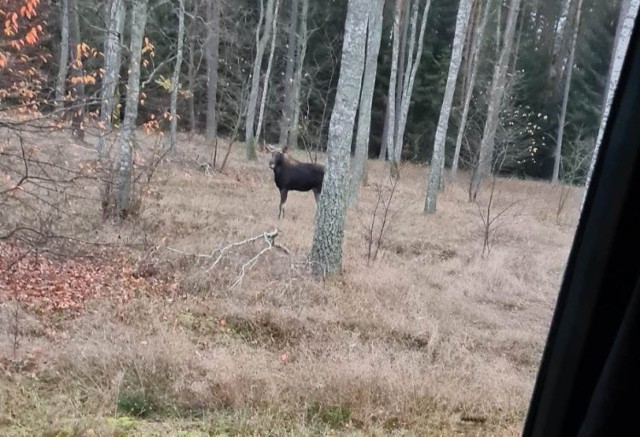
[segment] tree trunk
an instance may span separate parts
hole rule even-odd
[[[198,22],[199,12],[198,8],[199,2],[198,0],[193,0],[193,7],[191,24],[187,33],[188,49],[188,67],[187,78],[189,90],[188,101],[188,105],[190,129],[190,134],[193,135],[196,133],[197,125],[195,110],[195,94],[194,92],[197,72],[195,62],[195,53],[196,41],[198,30]],[[213,113],[213,124],[215,127],[215,104],[211,110],[208,106],[207,109],[207,113]],[[217,71],[217,65],[215,69]]]
[[[207,0],[206,12],[207,16],[206,64],[207,66],[207,110],[205,132],[206,142],[215,147],[217,131],[216,110],[216,106],[218,79],[218,75],[220,28],[219,22],[220,18],[220,0]]]
[[[451,57],[446,87],[439,119],[436,131],[433,149],[433,153],[425,203],[424,212],[428,213],[432,213],[436,211],[437,198],[442,172],[448,124],[460,67],[467,26],[469,19],[473,0],[461,0],[458,10]]]
[[[400,20],[404,0],[396,0],[393,28],[392,54],[388,95],[387,114],[386,112],[387,133],[385,139],[387,152],[391,163],[391,173],[392,177],[398,177],[398,172],[397,163],[395,160],[395,151],[394,140],[395,136],[396,88],[398,64],[400,40],[401,39],[400,30]]]
[[[267,0],[266,15],[264,9],[264,2],[261,0],[260,5],[260,15],[258,24],[256,28],[256,54],[253,66],[251,79],[251,88],[245,123],[245,134],[246,152],[248,160],[257,160],[256,154],[255,133],[254,128],[257,102],[260,85],[260,73],[265,49],[270,36],[271,29],[274,18],[273,10],[274,8],[274,0]],[[264,29],[262,35],[260,35],[260,29],[262,25],[264,17]]]
[[[571,83],[576,48],[581,16],[582,0],[578,0],[574,26],[573,31],[569,56],[566,69],[567,69],[562,103],[561,108],[558,130],[555,154],[554,159],[554,165],[552,179],[552,183],[557,183],[559,179],[559,174],[562,157],[562,150],[565,122]]]
[[[342,247],[346,214],[346,190],[348,182],[349,161],[353,130],[361,87],[365,59],[367,19],[370,9],[370,0],[349,0],[346,19],[340,70],[335,103],[330,122],[327,155],[327,166],[316,214],[316,224],[310,258],[311,265],[314,273],[324,275],[340,273],[342,264]]]
[[[471,70],[469,78],[469,82],[465,92],[462,115],[456,141],[453,160],[451,167],[451,180],[455,180],[457,174],[462,143],[466,127],[470,104],[473,93],[479,62],[479,57],[482,47],[484,32],[488,21],[489,13],[491,6],[492,0],[487,0],[480,25],[476,29],[473,41],[473,46],[471,50]]]
[[[284,95],[283,102],[282,114],[280,122],[280,128],[279,145],[282,146],[288,144],[290,128],[293,117],[294,104],[293,95],[294,70],[296,63],[298,23],[299,10],[300,0],[291,0],[291,5],[288,30],[288,37],[287,52],[283,91]]]
[[[415,8],[412,19],[411,28],[411,39],[409,42],[409,49],[407,65],[407,70],[405,74],[400,117],[396,128],[394,154],[395,162],[400,162],[403,144],[404,133],[415,79],[422,55],[424,37],[429,10],[430,10],[431,0],[427,0],[421,19],[417,50],[414,53],[415,40],[417,29],[417,19],[419,12],[419,5],[420,1],[416,1]]]
[[[381,160],[385,160],[387,157],[387,147],[388,149],[387,141],[389,129],[389,119],[388,96],[385,96],[385,114],[383,128],[382,139],[378,159]]]
[[[122,32],[124,24],[125,6],[122,0],[111,0],[107,5],[105,16],[106,28],[104,43],[104,73],[102,81],[102,86],[100,90],[100,122],[102,131],[98,139],[98,153],[100,158],[104,158],[107,153],[107,141],[105,137],[111,133],[112,121],[113,112],[117,101],[115,94],[119,79],[120,59],[121,48],[120,45],[120,35]]]
[[[305,59],[308,40],[307,20],[309,5],[309,0],[302,0],[302,11],[300,19],[300,29],[298,37],[298,41],[296,61],[293,84],[293,113],[291,125],[289,128],[289,140],[288,144],[291,149],[296,148],[298,144],[299,125],[300,103],[299,101],[302,82],[302,73]]]
[[[71,110],[72,128],[72,135],[80,140],[84,140],[85,96],[84,81],[84,70],[82,60],[81,39],[77,0],[69,0],[70,35],[71,41],[72,65],[71,69],[72,81],[72,85],[74,92],[74,97]]]
[[[614,41],[614,48],[612,54],[610,72],[605,93],[605,100],[603,108],[602,116],[595,147],[585,186],[588,187],[590,182],[600,146],[608,120],[609,113],[610,109],[627,52],[628,47],[636,18],[640,4],[640,0],[624,0],[621,6],[620,13],[616,35]],[[583,198],[581,209],[584,204],[584,196]]]
[[[489,103],[486,120],[481,141],[479,159],[472,175],[469,191],[469,201],[475,201],[482,180],[491,170],[493,155],[495,135],[499,120],[499,115],[501,104],[505,89],[506,77],[514,37],[516,20],[521,0],[510,0],[509,13],[508,11],[507,24],[504,33],[504,39],[501,45],[500,57],[494,68],[490,91],[489,92]]]
[[[126,218],[131,211],[133,192],[132,168],[133,160],[132,151],[135,140],[135,132],[140,90],[140,69],[144,32],[146,24],[148,0],[136,0],[133,5],[131,23],[130,60],[126,98],[125,113],[118,144],[119,154],[117,167],[116,196],[115,202],[117,215],[122,219]]]
[[[409,33],[409,29],[410,15],[412,4],[419,3],[420,0],[404,0],[403,10],[400,19],[400,31],[402,36],[400,42],[400,49],[398,61],[398,68],[396,86],[395,120],[394,125],[396,129],[394,133],[394,139],[396,136],[398,127],[401,116],[401,111],[405,73],[408,70],[406,65],[407,57],[412,55],[412,51],[408,49],[407,44]],[[411,39],[414,41],[415,37]]]
[[[68,69],[69,47],[69,0],[62,0],[60,5],[61,27],[60,52],[57,78],[55,92],[55,105],[60,107],[64,106],[63,102],[66,94],[66,81]]]
[[[262,94],[259,111],[258,120],[256,131],[256,141],[259,142],[263,123],[264,112],[267,98],[269,83],[273,60],[275,49],[275,45],[277,34],[277,24],[280,0],[276,0],[274,15],[272,22],[271,33],[271,41],[270,52],[267,65],[267,68],[262,89]]]
[[[177,103],[178,91],[180,83],[180,73],[182,64],[184,35],[184,17],[185,13],[184,6],[184,0],[178,0],[179,5],[178,16],[178,28],[176,58],[171,85],[170,108],[171,119],[170,122],[170,150],[175,151],[177,144]]]
[[[369,147],[372,105],[377,69],[377,61],[381,42],[384,0],[373,0],[368,17],[368,29],[365,67],[359,106],[354,160],[352,164],[349,203],[354,206],[357,202],[359,189],[365,169]]]
[[[519,22],[515,44],[514,50],[514,54],[512,58],[513,60],[511,66],[511,74],[515,74],[517,67],[517,61],[519,56],[519,52],[521,44],[521,39],[523,31],[524,25],[527,19],[526,3],[527,2],[523,3],[521,11],[519,15]]]

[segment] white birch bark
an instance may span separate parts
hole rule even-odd
[[[342,247],[346,214],[346,191],[348,179],[350,150],[364,67],[366,39],[367,19],[371,5],[371,0],[349,0],[346,19],[340,70],[335,103],[330,122],[328,143],[326,171],[316,213],[316,224],[310,258],[312,269],[316,274],[324,275],[340,273],[342,264]]]
[[[494,68],[492,80],[489,94],[489,103],[486,120],[481,141],[479,159],[472,176],[469,191],[469,201],[475,201],[482,179],[490,172],[493,159],[493,155],[496,130],[498,125],[500,109],[505,90],[506,78],[511,50],[514,38],[516,21],[521,0],[510,0],[509,9],[506,26],[501,47],[499,59]]]
[[[133,193],[132,166],[132,151],[135,138],[135,132],[140,90],[140,75],[141,53],[145,28],[147,19],[147,12],[148,0],[137,0],[133,3],[131,23],[130,61],[125,113],[118,144],[119,154],[116,179],[116,212],[120,218],[125,219],[130,211]]]
[[[585,188],[589,186],[602,139],[605,131],[612,102],[616,90],[633,29],[635,20],[640,4],[640,0],[624,0],[621,7],[618,29],[616,33],[612,56],[610,73],[607,84],[603,112],[590,167],[587,177]],[[586,188],[583,198],[581,208],[582,209],[586,195]]]
[[[62,0],[60,4],[61,28],[60,50],[58,70],[55,92],[55,105],[62,107],[64,98],[66,93],[66,79],[68,70],[69,48],[69,0]]]
[[[112,0],[108,3],[105,16],[106,24],[106,32],[104,42],[104,73],[102,81],[102,86],[100,90],[100,123],[102,131],[98,139],[98,153],[100,158],[104,157],[107,151],[107,142],[105,136],[111,132],[113,111],[117,101],[115,93],[119,78],[120,60],[121,49],[120,46],[120,35],[122,32],[124,24],[125,6],[122,0]]]
[[[471,99],[473,94],[479,62],[479,56],[481,51],[484,33],[488,20],[492,0],[487,0],[480,24],[476,29],[473,44],[471,55],[471,69],[468,86],[467,86],[463,104],[463,110],[455,146],[454,155],[451,167],[451,180],[455,180],[459,166],[459,160],[463,138],[466,128]]]
[[[396,162],[400,162],[403,144],[404,135],[410,103],[415,79],[422,55],[424,37],[429,10],[430,10],[431,0],[427,0],[426,4],[423,10],[420,27],[417,50],[414,52],[416,40],[417,26],[417,21],[419,10],[420,0],[416,0],[415,7],[411,20],[411,34],[409,44],[408,56],[404,80],[404,84],[401,101],[400,116],[396,128],[394,144],[394,158]]]
[[[277,23],[280,0],[276,0],[274,15],[271,28],[271,43],[269,56],[263,85],[256,132],[256,141],[259,141],[263,122],[264,112],[267,98],[269,83],[273,60],[275,49],[275,45],[277,34]]]
[[[288,144],[289,133],[293,116],[294,105],[293,94],[294,71],[296,63],[297,44],[299,8],[300,0],[291,0],[289,16],[286,62],[283,91],[284,94],[282,111],[280,123],[279,144],[281,147]]]
[[[176,58],[171,84],[170,107],[170,114],[171,118],[170,123],[170,150],[175,151],[177,144],[177,99],[180,82],[180,73],[182,64],[184,36],[184,17],[185,13],[184,6],[184,0],[178,0],[179,5],[178,16],[178,28]]]
[[[559,174],[562,157],[562,151],[565,123],[572,77],[574,60],[581,17],[582,0],[578,0],[575,21],[572,35],[570,51],[566,67],[567,70],[565,82],[557,135],[556,146],[554,157],[554,165],[552,177],[552,182],[557,183],[559,179]]]
[[[443,165],[446,139],[451,109],[461,63],[467,27],[469,20],[473,0],[461,0],[459,5],[456,22],[451,58],[446,86],[439,119],[436,131],[426,195],[424,211],[428,213],[435,213]]]
[[[252,160],[257,159],[256,152],[254,124],[255,124],[256,109],[260,84],[260,72],[264,54],[270,35],[272,23],[274,16],[273,12],[274,6],[274,0],[267,0],[266,12],[264,9],[264,2],[261,0],[260,5],[260,15],[258,24],[256,28],[256,54],[253,66],[251,80],[251,88],[247,110],[247,114],[245,122],[245,140],[247,159]],[[264,28],[262,34],[259,33],[262,25],[264,19]]]
[[[302,0],[302,10],[300,18],[300,28],[298,36],[296,63],[294,74],[292,95],[293,107],[292,120],[289,129],[289,135],[288,144],[291,149],[296,148],[298,144],[299,125],[300,105],[300,96],[302,81],[302,75],[308,41],[308,36],[307,21],[309,6],[309,0]]]
[[[392,54],[388,94],[387,115],[387,133],[384,139],[386,143],[387,151],[391,164],[391,173],[392,177],[398,177],[398,164],[395,160],[395,153],[394,140],[395,136],[396,90],[397,73],[400,42],[400,19],[404,0],[396,0],[396,4],[394,16],[393,29]]]
[[[350,194],[349,199],[351,205],[356,205],[359,189],[364,173],[368,155],[370,135],[372,105],[377,69],[377,62],[381,41],[384,0],[373,0],[369,14],[368,21],[366,59],[358,112],[358,117],[355,152],[351,170]]]

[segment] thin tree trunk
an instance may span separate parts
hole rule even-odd
[[[612,54],[610,73],[605,93],[605,102],[603,108],[603,112],[594,150],[590,167],[585,186],[588,188],[590,182],[602,139],[605,131],[612,102],[616,90],[633,29],[635,20],[640,6],[640,0],[624,0],[621,6],[620,13],[616,35],[614,41],[614,48]],[[584,205],[584,200],[586,196],[586,189],[584,194],[581,209]]]
[[[352,164],[349,202],[354,206],[357,202],[359,189],[365,170],[369,147],[372,105],[377,69],[377,61],[381,42],[384,0],[373,0],[368,19],[368,30],[365,69],[360,97],[356,137],[356,144],[354,158]]]
[[[199,2],[198,0],[194,0],[193,5],[192,18],[190,27],[187,33],[188,45],[188,67],[187,78],[189,90],[188,105],[189,114],[190,132],[191,136],[195,134],[197,127],[195,108],[195,95],[194,90],[195,88],[196,70],[194,53],[196,45],[196,37],[198,30],[198,8]],[[215,106],[211,111],[214,115],[213,117],[215,121]],[[207,108],[207,113],[210,113],[209,108]]]
[[[316,224],[310,258],[312,269],[316,274],[324,275],[340,273],[342,265],[342,247],[346,214],[346,189],[348,184],[349,160],[354,125],[360,92],[365,60],[367,19],[370,8],[370,0],[349,0],[346,19],[340,70],[335,103],[330,122],[327,157],[327,166],[316,214]]]
[[[216,139],[217,133],[216,106],[218,79],[218,75],[220,28],[219,24],[220,16],[220,0],[207,0],[206,12],[207,18],[206,62],[207,68],[207,110],[205,130],[205,134],[206,142],[215,148],[217,143]]]
[[[136,0],[133,5],[131,23],[130,60],[126,99],[125,112],[119,139],[119,155],[117,167],[116,193],[115,204],[118,217],[125,219],[130,212],[133,194],[132,166],[133,162],[132,150],[135,139],[135,132],[140,90],[140,68],[143,40],[147,17],[147,10],[148,0]]]
[[[562,103],[559,122],[555,154],[554,159],[554,166],[552,178],[552,183],[557,183],[559,179],[559,174],[562,157],[562,149],[565,123],[571,83],[575,53],[576,48],[581,16],[582,0],[578,0],[577,8],[571,43],[570,53],[567,63],[567,70]]]
[[[296,64],[298,21],[300,0],[291,0],[291,5],[288,29],[288,37],[287,52],[283,91],[284,95],[283,102],[282,114],[280,122],[279,144],[282,146],[288,144],[289,134],[294,108],[293,91],[294,69]]]
[[[100,122],[102,131],[98,139],[98,153],[101,158],[105,156],[107,152],[107,142],[105,137],[111,133],[113,112],[117,101],[115,94],[119,79],[120,59],[121,50],[119,37],[124,25],[125,6],[122,0],[111,0],[107,6],[105,17],[107,27],[104,42],[104,72],[100,94]]]
[[[519,15],[520,16],[514,50],[513,61],[511,65],[511,74],[515,74],[517,66],[517,61],[519,56],[519,52],[521,44],[521,39],[523,31],[524,24],[527,20],[526,9],[527,3],[523,3],[521,11]]]
[[[271,41],[270,52],[267,65],[267,68],[262,89],[262,94],[259,111],[258,120],[256,131],[256,141],[259,142],[263,123],[264,112],[267,98],[270,77],[275,49],[275,45],[277,34],[277,24],[280,0],[276,0],[274,15],[272,22],[271,35]]]
[[[184,17],[185,13],[184,6],[184,0],[178,0],[179,5],[178,18],[178,28],[176,58],[172,79],[171,87],[170,106],[171,121],[170,122],[170,150],[175,151],[177,146],[177,100],[180,81],[180,73],[182,64],[184,35]]]
[[[72,80],[72,86],[74,90],[74,98],[71,111],[72,127],[72,135],[77,138],[84,140],[84,127],[85,105],[84,70],[82,60],[81,39],[77,0],[70,0],[69,5],[70,32],[71,42],[72,64],[71,70]]]
[[[298,37],[298,43],[296,61],[293,84],[293,113],[291,125],[289,128],[289,148],[294,149],[298,144],[300,105],[300,95],[302,83],[302,73],[305,59],[308,40],[307,20],[309,5],[309,0],[302,0],[302,10],[300,20],[300,29]],[[322,121],[324,122],[324,117]]]
[[[419,1],[416,2],[416,7],[412,19],[411,41],[409,43],[409,50],[407,66],[407,70],[405,74],[404,87],[402,95],[401,114],[396,130],[394,153],[395,153],[395,162],[400,162],[403,144],[404,135],[408,114],[415,79],[422,55],[424,37],[429,10],[430,10],[431,0],[427,0],[426,4],[423,10],[419,32],[417,50],[414,51],[416,30],[417,30],[417,19],[419,12]]]
[[[388,146],[387,141],[389,129],[389,119],[388,96],[385,96],[385,114],[383,128],[382,139],[378,159],[381,160],[385,160],[387,157],[387,152]]]
[[[245,124],[245,138],[247,158],[250,160],[257,160],[256,151],[254,124],[255,122],[256,108],[260,84],[260,73],[265,49],[270,36],[271,29],[274,18],[273,12],[274,6],[274,0],[267,0],[266,15],[264,9],[264,2],[261,0],[260,5],[260,15],[258,24],[256,28],[256,54],[253,66],[251,79],[251,88]],[[264,29],[262,35],[260,35],[260,29],[262,25],[264,17]]]
[[[391,162],[391,173],[392,177],[397,177],[398,173],[397,162],[395,162],[395,151],[394,140],[395,136],[396,90],[399,50],[401,36],[400,33],[400,20],[404,0],[396,0],[393,28],[392,54],[388,94],[387,115],[387,133],[385,139],[387,152]]]
[[[451,167],[451,180],[455,180],[459,166],[459,160],[463,138],[465,133],[470,104],[473,93],[479,62],[479,57],[482,47],[484,33],[488,20],[492,0],[487,0],[479,27],[476,28],[471,56],[471,71],[468,85],[464,99],[462,115],[456,141],[453,160]]]
[[[473,0],[461,0],[459,5],[450,64],[446,87],[439,119],[436,131],[433,149],[433,153],[425,203],[424,212],[428,213],[432,213],[436,211],[437,198],[442,172],[444,157],[446,139],[450,114],[461,62],[463,48]]]
[[[66,92],[66,81],[68,69],[69,47],[69,0],[62,0],[60,4],[61,28],[60,51],[58,70],[55,92],[55,105],[62,107]]]
[[[491,166],[493,159],[494,143],[496,130],[498,125],[500,109],[505,90],[506,76],[514,37],[516,20],[521,0],[510,0],[509,12],[499,59],[497,64],[495,65],[489,95],[489,103],[483,135],[480,147],[479,159],[472,176],[469,191],[469,201],[475,201],[482,180],[491,170]]]
[[[412,55],[412,51],[407,49],[407,42],[409,34],[409,26],[412,3],[419,3],[420,0],[404,0],[404,3],[402,13],[400,20],[400,26],[402,37],[400,43],[400,49],[398,63],[398,69],[396,87],[395,120],[394,124],[396,131],[394,134],[394,138],[396,137],[397,129],[401,115],[401,110],[403,94],[405,73],[407,69],[406,63],[407,57]],[[415,37],[411,39],[414,41]]]

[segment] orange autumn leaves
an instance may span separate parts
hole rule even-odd
[[[6,39],[4,44],[0,45],[0,68],[7,67],[10,54],[6,52],[7,47],[2,46],[6,45],[16,50],[20,50],[25,46],[34,46],[43,32],[43,26],[35,21],[37,14],[37,9],[40,4],[40,0],[24,0],[18,1],[0,0],[0,17],[3,21],[3,34]]]

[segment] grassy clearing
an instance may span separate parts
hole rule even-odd
[[[57,313],[46,317],[27,310],[16,319],[13,303],[3,302],[0,310],[0,430],[3,435],[114,435],[323,434],[518,435],[523,420],[575,226],[580,194],[576,189],[561,216],[555,217],[560,188],[542,182],[499,179],[494,196],[494,212],[518,202],[498,220],[490,255],[482,257],[482,222],[476,205],[467,202],[465,177],[442,192],[436,216],[422,215],[426,168],[404,165],[391,209],[390,221],[379,258],[367,267],[364,221],[370,220],[376,201],[375,181],[384,183],[387,171],[381,162],[369,162],[369,185],[362,188],[359,206],[349,212],[344,249],[344,275],[323,282],[309,276],[305,258],[312,240],[315,206],[311,193],[290,193],[286,219],[277,221],[278,195],[264,154],[257,163],[246,163],[241,150],[234,150],[225,174],[201,172],[198,163],[209,151],[196,139],[189,143],[184,137],[176,154],[158,170],[144,200],[140,217],[121,227],[100,221],[97,187],[82,186],[85,195],[71,202],[72,215],[58,224],[60,232],[97,242],[134,244],[129,254],[132,270],[167,285],[152,294],[134,281],[116,283],[106,296],[130,295],[125,301],[104,296],[88,301],[80,314]],[[265,253],[237,284],[242,266],[265,246],[259,241],[232,249],[213,268],[212,250],[275,228],[280,231],[276,241],[290,249],[291,255],[276,250]],[[2,217],[8,224],[22,219],[17,211]],[[489,198],[487,190],[479,195],[481,208]]]

